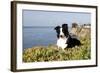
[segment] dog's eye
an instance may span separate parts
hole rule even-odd
[[[57,30],[58,35],[60,32],[60,30]]]

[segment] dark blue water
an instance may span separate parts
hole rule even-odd
[[[54,27],[23,27],[23,49],[28,48],[30,48],[36,46],[47,46],[51,44],[56,44],[57,37],[56,36],[56,30],[55,32]]]

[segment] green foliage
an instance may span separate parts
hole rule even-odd
[[[65,50],[59,49],[54,45],[44,46],[38,46],[30,48],[24,50],[23,55],[23,62],[37,62],[52,61],[56,61],[71,60],[86,60],[91,59],[91,40],[90,36],[86,36],[88,37],[82,38],[80,39],[82,44],[81,46],[76,46],[72,48],[66,48]]]

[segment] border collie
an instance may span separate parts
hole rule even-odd
[[[58,48],[62,48],[62,49],[75,47],[77,44],[77,46],[81,45],[81,42],[80,41],[75,35],[69,34],[68,28],[68,24],[62,24],[62,27],[58,26],[57,25],[54,29],[56,30],[57,34],[57,39],[58,37],[57,42],[57,46]]]

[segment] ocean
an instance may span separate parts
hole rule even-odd
[[[56,36],[56,30],[55,32],[54,27],[23,27],[23,49],[30,48],[36,46],[47,46],[52,44],[56,44],[57,37]]]

